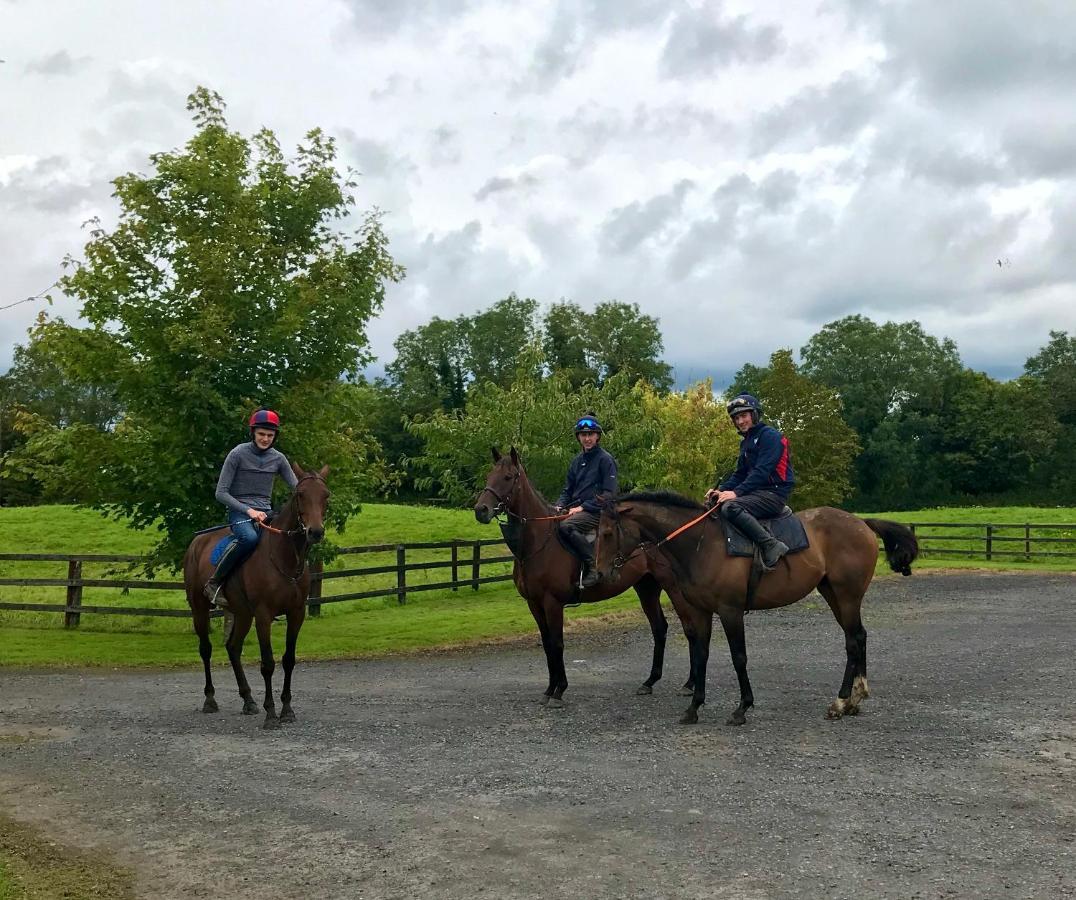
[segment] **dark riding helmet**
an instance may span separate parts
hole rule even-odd
[[[590,433],[603,434],[603,429],[593,414],[587,413],[582,416],[575,424],[574,429],[574,434],[577,435],[584,433]]]
[[[280,416],[274,411],[265,407],[261,407],[253,412],[248,421],[251,437],[253,439],[254,430],[259,428],[278,432],[280,428]]]
[[[757,398],[750,394],[746,393],[741,393],[730,400],[727,404],[726,408],[729,416],[733,418],[740,413],[745,412],[750,412],[752,416],[752,421],[753,425],[757,425],[760,419],[762,412],[762,408],[760,403]]]

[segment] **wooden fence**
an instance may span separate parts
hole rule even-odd
[[[496,546],[507,550],[500,539],[375,545],[340,549],[337,560],[353,555],[395,553],[394,564],[322,570],[314,566],[308,605],[311,615],[318,616],[323,604],[395,596],[402,605],[410,593],[433,590],[469,588],[476,592],[482,584],[509,581],[511,573],[482,574],[483,567],[508,563],[514,558],[507,553],[483,557],[483,548]],[[66,627],[78,627],[82,613],[170,617],[187,617],[190,613],[185,604],[165,607],[137,607],[90,605],[83,603],[84,588],[118,588],[124,590],[183,591],[181,582],[129,579],[84,578],[84,563],[138,563],[140,556],[76,554],[4,554],[0,554],[0,562],[66,562],[67,577],[39,578],[0,577],[0,586],[65,588],[64,603],[41,603],[0,601],[0,610],[63,613]],[[919,539],[922,556],[939,557],[954,556],[993,559],[1076,558],[1076,524],[1031,524],[908,523]],[[324,596],[325,584],[333,580],[371,577],[394,574],[395,585]],[[449,568],[452,577],[439,582],[408,583],[408,573],[429,571]],[[424,555],[443,549],[449,558],[408,562],[408,552],[421,551]]]
[[[410,593],[435,590],[469,588],[476,592],[480,585],[511,580],[511,573],[482,575],[483,567],[510,562],[513,558],[510,553],[483,556],[483,548],[494,546],[507,550],[500,539],[484,540],[405,543],[343,548],[338,552],[337,561],[352,555],[379,553],[395,554],[395,563],[387,565],[323,569],[318,565],[312,566],[312,579],[308,603],[310,615],[319,616],[322,604],[394,596],[402,605]],[[132,590],[183,591],[182,582],[112,578],[90,578],[83,575],[83,563],[130,563],[139,561],[141,557],[121,555],[0,553],[0,562],[58,562],[67,564],[67,578],[0,577],[0,586],[66,588],[64,603],[16,602],[0,600],[0,610],[63,613],[66,627],[78,627],[82,613],[167,617],[186,617],[191,614],[186,604],[166,607],[138,607],[90,605],[83,602],[84,588],[118,588],[125,592]],[[395,584],[387,587],[325,595],[325,584],[335,579],[351,579],[395,574]],[[408,583],[408,574],[438,569],[450,569],[451,579],[432,582]],[[447,558],[408,562],[408,551],[423,551],[423,555],[439,550],[447,550]]]

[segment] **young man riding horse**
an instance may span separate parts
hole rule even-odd
[[[727,411],[742,437],[737,467],[733,474],[706,493],[706,501],[720,507],[721,516],[759,546],[765,571],[772,571],[788,550],[786,544],[774,538],[757,520],[777,516],[782,511],[795,483],[788,440],[780,431],[761,421],[762,406],[754,396],[743,392],[728,402]]]
[[[204,592],[213,605],[226,609],[226,600],[222,588],[229,574],[254,552],[261,536],[259,523],[264,522],[271,509],[271,496],[274,480],[278,475],[292,488],[296,488],[297,478],[284,454],[273,447],[280,428],[280,417],[272,409],[260,408],[250,416],[248,423],[251,439],[233,448],[226,458],[217,483],[215,498],[229,508],[228,520],[237,541],[230,544],[220,559],[213,574],[204,587]]]
[[[571,461],[565,486],[556,504],[558,511],[567,511],[569,515],[558,526],[559,533],[565,543],[582,562],[580,587],[587,588],[596,585],[600,579],[594,564],[594,552],[586,537],[596,531],[600,515],[600,500],[617,495],[617,464],[612,455],[599,445],[603,430],[594,415],[588,413],[581,417],[574,426],[574,432],[582,451]]]

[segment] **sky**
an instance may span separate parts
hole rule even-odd
[[[825,323],[856,313],[880,322],[918,320],[929,333],[955,339],[965,364],[1000,378],[1014,377],[1054,330],[1076,332],[1076,23],[1069,0],[906,0],[784,0],[780,3],[570,0],[513,4],[478,0],[305,0],[301,3],[0,0],[0,308],[0,373],[42,308],[76,323],[78,306],[53,290],[54,304],[16,301],[41,293],[61,275],[64,257],[81,258],[87,219],[117,220],[110,180],[127,171],[150,173],[149,154],[179,147],[193,134],[184,99],[199,84],[223,95],[230,126],[248,135],[265,125],[290,149],[317,126],[338,138],[341,164],[359,171],[358,208],[381,208],[392,254],[408,270],[369,329],[376,371],[392,360],[395,337],[438,316],[474,313],[514,291],[544,305],[567,299],[587,308],[607,299],[633,303],[658,319],[678,385],[712,376],[720,387],[745,361],[763,365],[777,348],[799,349]]]

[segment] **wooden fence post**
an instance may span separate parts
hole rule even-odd
[[[311,573],[311,578],[308,599],[308,609],[309,613],[312,617],[316,617],[320,616],[321,610],[321,605],[319,601],[322,595],[322,588],[323,584],[321,578],[316,576],[320,576],[323,571],[323,563],[317,562],[310,565]]]
[[[988,561],[992,559],[993,531],[994,526],[989,524],[986,527],[986,558]]]
[[[481,560],[481,544],[476,540],[473,545],[472,566],[472,591],[479,591],[479,583]]]
[[[82,606],[82,586],[81,582],[82,572],[82,561],[71,559],[68,566],[68,584],[66,592],[66,605],[69,609],[65,613],[65,628],[71,628],[78,627],[80,623],[80,613],[76,611],[72,612],[72,608],[76,609]]]
[[[401,544],[396,547],[397,553],[397,595],[398,603],[402,605],[406,603],[406,561],[405,557],[406,551],[406,546]]]
[[[459,571],[459,549],[457,544],[454,542],[451,548],[452,576],[452,586],[451,590],[455,592],[458,591]]]
[[[1029,523],[1025,523],[1025,556],[1027,560],[1030,560],[1030,549],[1031,545],[1030,532],[1031,527]]]

